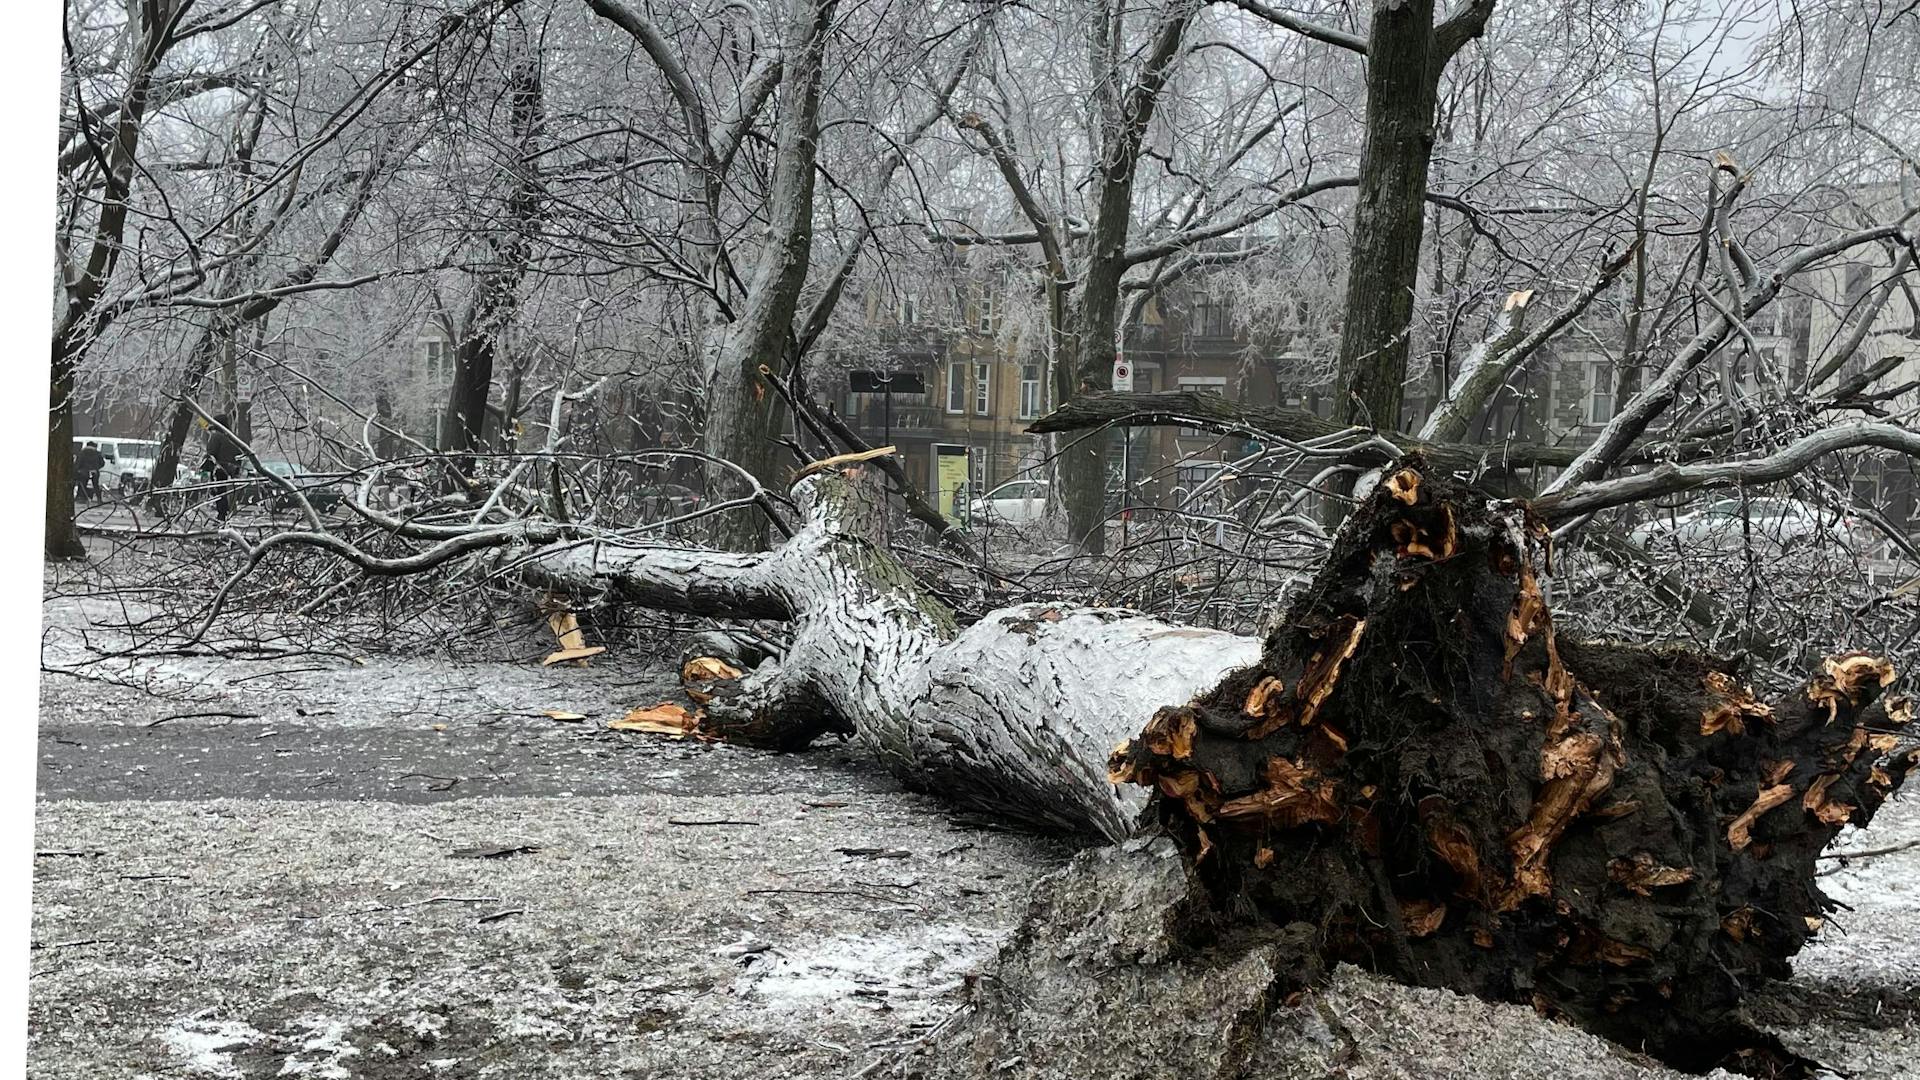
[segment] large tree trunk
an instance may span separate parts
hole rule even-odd
[[[1544,599],[1549,539],[1524,503],[1499,503],[1454,484],[1415,456],[1399,462],[1341,530],[1326,566],[1261,642],[1116,611],[1036,604],[994,612],[965,630],[875,543],[882,497],[855,469],[805,478],[795,490],[809,521],[793,541],[766,555],[574,546],[535,558],[525,570],[545,586],[616,594],[630,602],[733,617],[793,619],[795,641],[785,656],[742,675],[688,668],[698,709],[687,725],[710,735],[791,748],[827,731],[851,731],[912,784],[1023,824],[1116,840],[1135,832],[1142,794],[1153,792],[1150,819],[1176,841],[1182,875],[1148,869],[1138,898],[1108,877],[1116,904],[1159,903],[1094,934],[1151,932],[1104,946],[1158,967],[1120,980],[1053,977],[1087,959],[1062,957],[1044,925],[1019,936],[1006,964],[1041,1004],[1030,1009],[986,985],[977,1023],[1000,1025],[984,1044],[1035,1069],[1118,1061],[1131,1029],[1044,1037],[1035,1014],[1100,1013],[1112,993],[1152,995],[1175,985],[1198,1001],[1224,978],[1254,1011],[1219,1030],[1222,1076],[1258,1058],[1251,1040],[1275,1005],[1342,960],[1412,983],[1533,1005],[1685,1068],[1800,1069],[1804,1066],[1739,1018],[1742,996],[1780,976],[1830,905],[1814,886],[1814,859],[1844,824],[1865,825],[1917,756],[1896,735],[1912,708],[1880,694],[1894,674],[1885,660],[1851,653],[1833,658],[1803,687],[1769,704],[1740,684],[1732,666],[1697,653],[1558,639]]]
[[[837,0],[793,0],[785,86],[776,139],[774,177],[766,208],[767,229],[740,319],[728,326],[709,370],[704,448],[707,453],[745,468],[764,485],[778,487],[779,397],[759,381],[762,365],[777,368],[785,355],[799,296],[807,277],[812,240],[813,197],[819,122],[820,89],[826,44]],[[716,541],[735,550],[756,550],[765,546],[766,524],[754,511],[723,514]],[[715,466],[709,483],[716,489],[738,486],[734,471]]]
[[[217,311],[213,323],[206,328],[189,357],[177,401],[170,411],[168,427],[163,436],[151,478],[149,504],[157,512],[162,505],[163,493],[174,485],[179,476],[186,443],[195,414],[187,400],[198,395],[200,386],[209,368],[223,320]]]
[[[1075,395],[1110,386],[1113,354],[1121,342],[1118,321],[1120,282],[1129,265],[1125,251],[1130,231],[1133,193],[1142,143],[1197,7],[1186,0],[1173,0],[1157,31],[1137,82],[1118,100],[1117,115],[1108,118],[1099,170],[1100,184],[1087,265],[1079,291],[1074,331],[1078,346],[1073,351]],[[1092,552],[1104,551],[1108,441],[1102,433],[1060,451],[1059,475],[1064,492],[1071,540]]]
[[[99,312],[99,301],[117,266],[130,209],[128,203],[141,131],[152,88],[153,74],[172,42],[170,24],[178,9],[168,4],[142,7],[139,33],[130,44],[136,50],[117,119],[104,146],[94,145],[91,152],[102,157],[100,208],[82,260],[73,259],[63,248],[60,268],[64,297],[52,334],[47,492],[44,527],[46,558],[61,560],[86,557],[75,526],[72,481],[73,400],[79,363],[107,321]]]
[[[698,696],[709,699],[691,718],[708,734],[784,749],[829,732],[850,730],[906,781],[986,814],[1050,832],[1118,840],[1130,834],[1146,793],[1107,782],[1105,756],[1167,701],[1184,701],[1258,655],[1258,641],[1217,631],[1178,627],[1131,612],[1034,604],[998,611],[966,628],[877,543],[886,510],[878,473],[853,470],[807,477],[794,491],[809,521],[796,537],[769,554],[572,545],[533,561],[521,571],[543,586],[581,593],[608,591],[625,603],[729,617],[792,619],[794,640],[784,656],[734,679],[703,683]]]
[[[1366,131],[1361,160],[1338,368],[1339,384],[1347,393],[1339,411],[1349,423],[1381,429],[1397,429],[1417,282],[1438,81],[1446,59],[1437,52],[1432,0],[1375,3],[1368,41]]]
[[[1367,43],[1365,135],[1360,164],[1341,339],[1337,359],[1338,414],[1349,424],[1380,430],[1398,430],[1417,291],[1428,173],[1435,140],[1434,126],[1439,80],[1454,52],[1482,32],[1495,0],[1474,0],[1440,26],[1434,26],[1435,0],[1375,0]],[[1329,522],[1338,522],[1347,504],[1329,499],[1325,509]],[[1332,480],[1337,493],[1350,492],[1354,477],[1343,472]]]

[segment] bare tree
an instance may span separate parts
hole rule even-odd
[[[125,37],[123,75],[117,99],[103,118],[94,114],[99,105],[81,102],[70,125],[85,148],[99,187],[98,196],[78,197],[61,234],[57,253],[63,302],[53,329],[46,507],[45,548],[48,559],[84,558],[85,551],[73,526],[72,411],[76,369],[91,339],[101,331],[98,309],[117,265],[128,220],[142,128],[156,92],[155,80],[168,53],[192,31],[185,21],[193,0],[144,0],[128,5],[119,33]],[[65,55],[70,66],[78,62],[73,50],[74,33],[70,6]],[[84,202],[91,227],[81,234],[76,227]]]
[[[1577,85],[1535,86],[1525,26],[1490,27],[1491,5],[1375,4],[1363,32],[1237,0],[1287,44],[1266,52],[1216,28],[1252,20],[1197,4],[973,10],[906,46],[828,0],[789,0],[773,47],[739,4],[704,22],[614,0],[564,5],[595,64],[637,48],[651,64],[620,113],[599,112],[600,75],[507,64],[507,196],[463,321],[476,344],[452,391],[471,455],[499,354],[542,355],[541,387],[509,377],[503,417],[544,411],[544,445],[517,448],[455,500],[418,494],[397,510],[373,495],[394,472],[446,463],[374,411],[338,446],[347,517],[325,518],[292,479],[272,480],[300,515],[295,526],[224,534],[220,580],[152,635],[172,648],[201,642],[235,612],[344,612],[377,582],[520,614],[562,603],[662,610],[761,628],[694,652],[681,675],[692,706],[653,722],[680,733],[792,751],[828,733],[853,737],[907,783],[1026,827],[1178,851],[1177,872],[1153,871],[1125,850],[1105,857],[1153,934],[1141,964],[1087,978],[1077,936],[1025,934],[974,996],[971,1066],[1026,1057],[1084,1065],[1132,1033],[1091,1029],[1064,1041],[1043,1016],[1151,1009],[1154,980],[1231,973],[1248,987],[1207,1061],[1244,1066],[1269,1011],[1336,961],[1557,1013],[1686,1068],[1807,1069],[1738,1010],[1809,939],[1822,906],[1812,862],[1843,825],[1865,825],[1915,764],[1907,700],[1887,691],[1914,648],[1882,614],[1913,600],[1886,588],[1855,606],[1823,578],[1787,607],[1836,609],[1800,642],[1720,573],[1701,583],[1632,537],[1620,510],[1773,484],[1848,510],[1847,470],[1869,452],[1920,457],[1900,352],[1914,336],[1915,200],[1902,120],[1785,107],[1715,108],[1715,90],[1764,78],[1766,62],[1716,61],[1666,35],[1671,10],[1575,46]],[[964,255],[1035,269],[1034,305],[1057,404],[1032,430],[1058,436],[1073,540],[1101,545],[1101,435],[1112,425],[1176,425],[1259,442],[1235,466],[1254,489],[1229,510],[1178,507],[1177,563],[1026,553],[1013,573],[923,504],[895,463],[807,392],[806,353],[834,344],[840,294]],[[1340,416],[1187,392],[1123,395],[1097,391],[1124,323],[1179,287],[1306,262],[1287,249],[1336,220],[1355,198],[1337,355]],[[1574,351],[1649,375],[1581,418],[1590,442],[1488,422],[1516,381]],[[674,378],[691,356],[707,414],[701,449],[616,446],[599,428],[634,411],[608,381]],[[233,318],[308,286],[222,256],[182,276],[133,290],[128,305],[197,301]],[[1748,668],[1697,650],[1589,641],[1572,626],[1653,639],[1621,615],[1646,593],[1756,656]],[[672,463],[708,474],[708,504],[661,515],[632,508],[630,475]],[[406,333],[451,275],[401,290],[394,273],[333,303],[386,306],[384,334]],[[342,189],[317,252],[374,246],[356,220],[404,213],[367,197],[371,168]],[[834,78],[839,57],[879,55],[913,87],[864,112]],[[1242,616],[1230,631],[1081,600],[1124,592],[1190,615],[1226,593]],[[1063,41],[1088,55],[1083,85],[1034,89]],[[948,547],[924,553],[893,520],[892,484]],[[1436,405],[1403,434],[1401,394],[1432,369]],[[1834,180],[1830,123],[1878,167]],[[723,516],[716,543],[691,546],[675,530]],[[1342,508],[1331,537],[1306,520],[1316,499]],[[229,226],[272,195],[246,193],[218,209]],[[412,250],[460,251],[474,230],[421,239]],[[1085,926],[1064,901],[1038,916]],[[1785,306],[1817,331],[1785,333]],[[1448,73],[1476,39],[1475,70]],[[1853,647],[1878,632],[1889,656]]]
[[[449,339],[454,342],[454,369],[447,410],[450,429],[447,449],[455,452],[454,469],[462,477],[471,472],[473,459],[466,455],[481,445],[498,356],[507,327],[515,314],[520,286],[530,264],[545,205],[539,153],[543,132],[543,77],[541,56],[518,55],[508,59],[504,90],[508,105],[507,163],[502,178],[509,190],[498,226],[485,237],[484,265],[478,270],[466,310],[456,322],[449,317]]]

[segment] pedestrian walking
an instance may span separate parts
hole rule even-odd
[[[95,442],[89,441],[76,453],[74,477],[76,503],[84,498],[96,503],[101,497],[99,474],[105,463],[105,458]]]
[[[207,456],[201,467],[202,474],[210,474],[212,480],[220,485],[215,504],[217,517],[223,521],[229,517],[233,508],[234,491],[230,482],[239,474],[240,445],[227,433],[231,421],[227,414],[221,413],[213,417],[214,427],[207,444]]]

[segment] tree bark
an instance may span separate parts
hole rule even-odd
[[[1383,430],[1398,428],[1424,221],[1424,196],[1434,140],[1433,126],[1438,82],[1446,58],[1436,55],[1433,0],[1375,3],[1368,38],[1365,127],[1338,366],[1339,385],[1347,392],[1339,414],[1350,423]]]
[[[47,560],[67,560],[84,559],[87,553],[75,523],[73,421],[71,400],[75,387],[75,372],[80,350],[64,336],[56,335],[52,342],[50,384],[50,409],[48,436],[44,553]]]
[[[1427,180],[1435,139],[1434,127],[1440,77],[1453,54],[1483,31],[1495,0],[1475,0],[1436,28],[1434,0],[1375,0],[1367,42],[1365,135],[1360,164],[1344,313],[1336,370],[1342,399],[1337,411],[1348,423],[1378,430],[1398,430],[1418,280]],[[1335,501],[1328,503],[1329,520],[1338,520],[1345,504]],[[1344,474],[1335,479],[1341,491],[1349,490],[1352,478]]]
[[[209,322],[189,354],[186,370],[182,374],[179,393],[169,414],[168,428],[164,434],[150,481],[149,506],[158,511],[164,490],[171,488],[178,478],[187,440],[195,414],[187,399],[197,397],[223,334],[230,335],[235,331],[227,309],[214,311]]]
[[[784,750],[848,727],[904,781],[985,814],[1045,831],[1112,840],[1127,836],[1145,800],[1144,792],[1115,787],[1105,779],[1105,755],[1166,700],[1185,700],[1258,654],[1257,641],[1217,631],[1178,627],[1124,610],[1028,605],[995,611],[966,629],[879,544],[885,497],[875,469],[858,467],[809,476],[793,489],[808,522],[794,538],[770,553],[737,553],[647,546],[571,545],[543,551],[520,571],[537,586],[585,595],[611,592],[620,602],[723,617],[791,619],[794,641],[778,662],[702,688],[715,699],[690,716],[700,731]]]
[[[118,262],[130,208],[128,203],[142,126],[152,95],[154,73],[173,42],[173,32],[185,5],[177,3],[151,3],[140,6],[127,86],[104,146],[83,121],[82,130],[101,173],[100,206],[83,262],[75,262],[62,250],[60,271],[65,299],[52,333],[47,489],[45,513],[45,554],[50,561],[84,558],[86,554],[75,527],[72,473],[73,402],[79,363],[103,326],[98,313],[100,299]]]
[[[784,98],[777,130],[773,185],[766,205],[767,229],[740,318],[727,326],[708,373],[707,413],[703,447],[710,455],[743,467],[765,486],[777,488],[779,398],[760,382],[759,367],[784,357],[799,296],[809,269],[821,81],[826,43],[837,0],[793,0]],[[715,539],[721,546],[735,550],[757,550],[766,546],[766,523],[753,511],[723,515]],[[713,490],[739,482],[731,470],[715,467],[708,480]]]
[[[510,74],[507,88],[510,110],[513,188],[506,202],[504,227],[489,239],[493,264],[475,278],[475,292],[462,323],[463,333],[455,348],[455,370],[449,393],[450,445],[443,448],[455,454],[454,469],[459,476],[471,480],[473,453],[481,444],[499,347],[518,305],[518,289],[527,269],[543,203],[544,188],[536,155],[543,119],[543,87],[539,57],[517,61]]]

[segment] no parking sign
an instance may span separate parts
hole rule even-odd
[[[1120,354],[1116,352],[1112,374],[1112,389],[1116,391],[1125,391],[1129,392],[1133,390],[1133,370],[1131,364],[1125,360]]]

